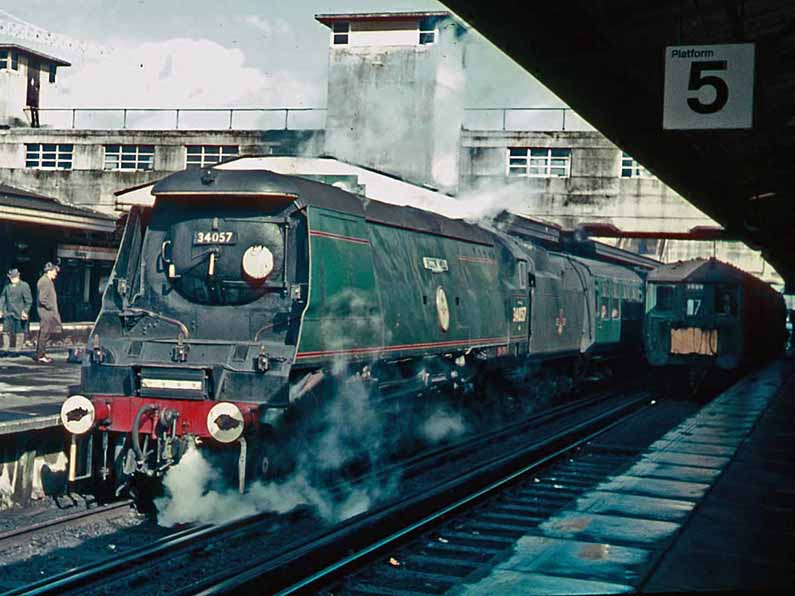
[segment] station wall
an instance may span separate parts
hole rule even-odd
[[[150,182],[185,168],[188,145],[213,146],[235,146],[240,155],[319,154],[323,144],[323,131],[308,130],[237,131],[127,130],[91,130],[14,128],[0,131],[0,179],[9,185],[56,197],[67,203],[114,213],[114,192]],[[154,162],[151,169],[132,169],[128,170],[106,169],[105,154],[107,145],[154,145]],[[26,148],[29,143],[53,145],[65,144],[73,146],[70,168],[49,169],[26,166]]]

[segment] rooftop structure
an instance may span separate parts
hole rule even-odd
[[[69,62],[17,44],[0,43],[0,126],[6,127],[13,126],[39,126],[38,109],[42,103],[46,104],[50,89],[56,82],[57,68],[71,66]]]

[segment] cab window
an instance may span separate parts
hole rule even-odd
[[[660,311],[670,311],[674,310],[674,294],[675,288],[671,285],[658,285],[656,288],[656,309]]]
[[[717,315],[736,315],[737,305],[736,289],[734,286],[724,285],[716,285],[715,290],[715,311]]]

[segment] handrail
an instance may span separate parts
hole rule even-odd
[[[234,130],[234,114],[239,113],[283,113],[284,117],[283,124],[284,131],[290,129],[290,113],[305,112],[326,113],[326,108],[291,107],[261,108],[156,108],[118,107],[46,108],[34,108],[26,107],[25,112],[29,113],[38,112],[40,120],[42,114],[49,113],[62,112],[71,113],[71,129],[77,129],[77,115],[83,113],[118,113],[121,117],[121,129],[127,129],[129,124],[128,117],[131,113],[174,113],[174,130],[180,130],[180,115],[185,113],[228,114],[228,130]]]
[[[158,114],[169,113],[173,114],[173,124],[169,129],[179,130],[184,129],[185,121],[180,117],[186,114],[227,114],[226,129],[231,130],[245,129],[236,125],[235,115],[256,113],[263,114],[283,114],[282,130],[300,129],[291,125],[290,116],[295,113],[314,114],[326,114],[327,108],[303,107],[245,107],[223,108],[107,107],[84,107],[76,108],[56,107],[54,108],[24,108],[32,117],[32,111],[38,112],[37,123],[46,113],[71,113],[71,129],[86,128],[78,126],[78,116],[82,114],[99,113],[117,113],[120,118],[120,129],[141,129],[131,125],[129,116],[133,114]],[[571,114],[576,115],[570,107],[469,107],[464,109],[465,114],[471,116],[480,113],[501,113],[500,124],[496,126],[463,126],[469,130],[557,130],[562,131],[571,130]],[[510,122],[510,115],[544,113],[560,115],[551,122],[540,125],[524,125]],[[214,126],[210,129],[222,129]],[[586,130],[590,127],[585,123]]]

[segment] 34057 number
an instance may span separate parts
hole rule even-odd
[[[235,244],[237,239],[236,233],[234,232],[211,231],[207,232],[199,231],[195,231],[193,239],[193,244],[197,245],[210,244]]]

